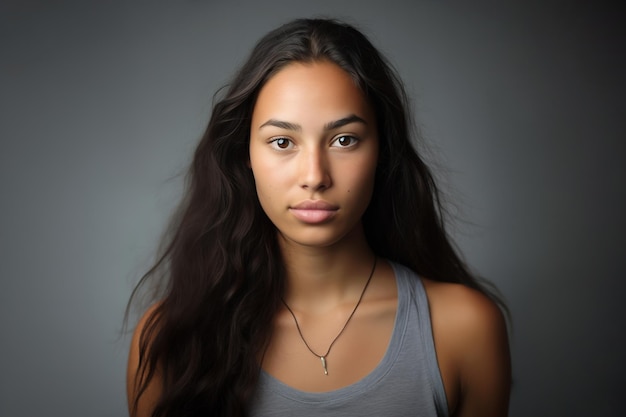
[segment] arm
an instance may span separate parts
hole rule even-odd
[[[450,415],[456,417],[500,417],[507,416],[511,381],[511,367],[506,324],[500,309],[482,293],[460,285],[429,282],[426,286],[430,300],[435,344],[449,405]]]

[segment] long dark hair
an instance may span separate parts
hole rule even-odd
[[[243,416],[254,391],[260,368],[260,360],[271,336],[272,321],[279,307],[283,289],[284,271],[274,227],[260,207],[248,161],[249,135],[252,111],[260,89],[271,76],[290,63],[326,60],[334,63],[350,74],[369,100],[377,116],[380,150],[373,197],[362,221],[368,242],[377,255],[406,265],[419,274],[435,280],[460,283],[479,290],[504,307],[497,297],[480,283],[470,272],[456,252],[445,230],[439,194],[431,173],[411,143],[411,125],[406,95],[397,74],[364,35],[349,25],[332,20],[302,19],[281,26],[261,39],[220,100],[214,106],[209,124],[195,152],[188,177],[187,192],[178,215],[173,220],[162,255],[154,267],[144,276],[133,294],[132,300],[141,285],[159,272],[166,277],[165,289],[146,323],[140,339],[140,357],[135,404],[157,372],[162,380],[162,392],[152,417],[209,415],[220,416]]]

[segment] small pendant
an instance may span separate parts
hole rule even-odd
[[[320,358],[322,365],[324,369],[324,374],[327,375],[328,375],[326,359],[325,356],[320,356]]]

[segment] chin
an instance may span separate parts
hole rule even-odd
[[[338,244],[353,240],[361,231],[360,225],[347,230],[341,231],[335,228],[321,227],[311,227],[310,230],[302,230],[297,232],[283,231],[279,230],[279,236],[285,243],[300,246],[312,248],[328,248]]]

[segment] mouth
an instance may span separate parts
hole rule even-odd
[[[314,224],[323,223],[333,218],[336,214],[339,208],[338,206],[319,200],[307,200],[290,207],[289,206],[289,211],[299,220],[305,223]]]

